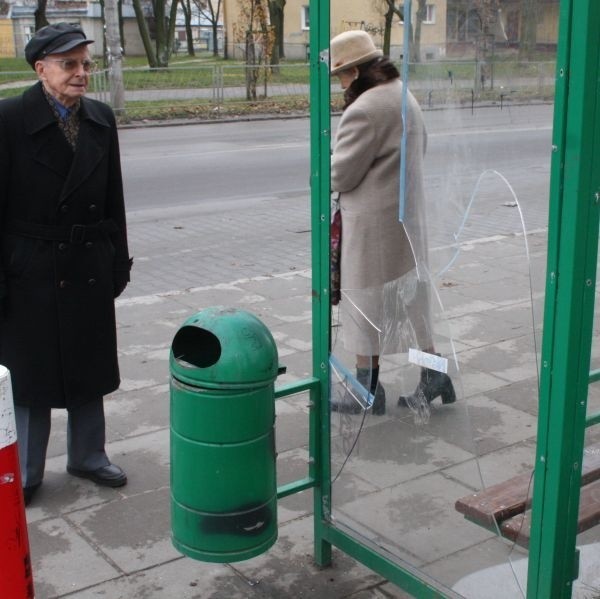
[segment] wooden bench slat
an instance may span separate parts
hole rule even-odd
[[[581,487],[577,532],[580,533],[600,523],[600,481],[596,481]],[[501,526],[501,531],[502,535],[522,546],[527,548],[530,540],[531,524],[531,512],[529,511],[524,514],[519,514],[503,522]]]
[[[531,474],[525,473],[476,493],[457,500],[455,504],[455,509],[469,518],[488,527],[493,526],[497,522],[504,520],[524,511]]]
[[[455,504],[455,509],[469,519],[488,528],[492,528],[496,525],[523,512],[530,507],[533,490],[533,480],[529,489],[531,473],[524,473],[508,480],[457,500]],[[600,479],[600,444],[595,444],[585,448],[581,481],[582,487]]]

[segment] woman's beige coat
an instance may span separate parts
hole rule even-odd
[[[342,297],[341,310],[345,348],[363,355],[377,355],[386,351],[382,346],[382,331],[388,324],[383,321],[384,287],[413,270],[417,264],[426,264],[427,241],[424,224],[423,159],[426,146],[426,134],[421,110],[409,91],[406,115],[407,136],[406,157],[401,157],[403,127],[402,110],[402,81],[395,79],[364,92],[344,111],[338,126],[332,159],[331,179],[333,191],[339,192],[342,217],[342,243],[341,276]],[[400,172],[401,159],[406,159],[406,189],[404,223],[399,222]]]

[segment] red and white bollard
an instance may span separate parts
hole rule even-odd
[[[27,527],[18,456],[17,437],[10,373],[4,366],[0,365],[0,577],[2,581],[0,592],[0,596],[9,599],[34,599],[34,590]]]

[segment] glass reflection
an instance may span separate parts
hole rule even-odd
[[[498,580],[505,597],[520,597],[525,593],[527,520],[520,520],[511,539],[493,520],[482,527],[466,519],[456,508],[456,501],[521,474],[526,483],[519,489],[524,506],[531,499],[538,396],[538,357],[545,272],[547,208],[552,104],[529,105],[520,90],[536,71],[537,103],[544,96],[546,66],[541,63],[518,67],[516,57],[490,65],[490,46],[478,58],[486,57],[487,65],[447,60],[409,65],[407,80],[393,78],[370,88],[363,80],[369,68],[355,64],[341,70],[340,82],[346,93],[332,151],[332,190],[340,193],[342,224],[341,302],[333,308],[331,363],[332,416],[331,423],[332,518],[377,545],[400,562],[408,562],[465,597],[483,598],[481,580]],[[353,62],[352,49],[332,46],[332,66],[337,69]],[[370,31],[374,45],[383,38]],[[385,200],[391,188],[394,200]],[[402,159],[407,173],[401,177]]]

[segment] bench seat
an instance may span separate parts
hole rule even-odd
[[[471,521],[495,532],[499,531],[502,535],[522,546],[528,547],[530,538],[531,520],[530,508],[533,490],[533,477],[531,471],[514,477],[508,480],[462,498],[456,501],[455,509]],[[578,526],[578,532],[583,532],[600,522],[600,444],[585,448],[582,471]]]

